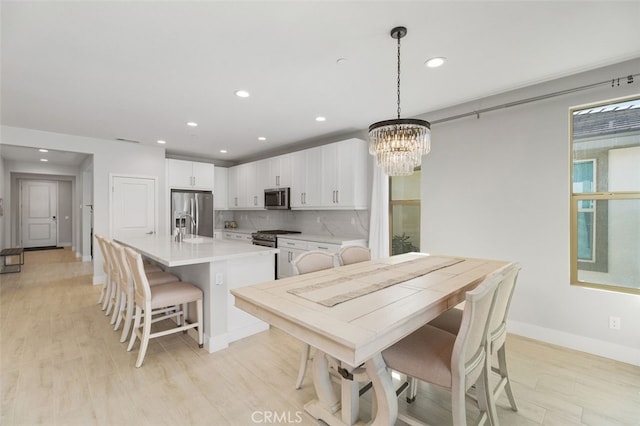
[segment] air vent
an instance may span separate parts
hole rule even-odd
[[[140,142],[141,141],[134,140],[123,138],[116,138],[116,140],[126,142],[139,144]]]

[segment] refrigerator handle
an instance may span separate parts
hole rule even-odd
[[[199,196],[197,193],[195,197],[195,206],[194,213],[195,219],[194,217],[195,225],[194,235],[199,235]]]

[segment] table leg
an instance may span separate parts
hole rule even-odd
[[[372,382],[375,393],[375,399],[377,407],[374,420],[372,421],[371,426],[386,426],[395,424],[397,417],[398,407],[396,394],[391,381],[391,378],[386,369],[386,365],[381,354],[377,354],[365,363],[366,372]]]
[[[342,391],[341,400],[342,400],[341,413],[342,421],[347,425],[352,425],[356,423],[359,415],[359,385],[356,381],[343,378],[341,380],[341,393]]]
[[[320,403],[332,413],[336,413],[340,408],[340,403],[333,389],[331,382],[326,354],[318,350],[317,351],[313,358],[312,369],[314,387]]]

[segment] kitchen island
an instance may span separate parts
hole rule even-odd
[[[187,238],[182,242],[176,242],[171,235],[146,235],[144,236],[115,238],[116,241],[137,250],[146,258],[164,267],[164,269],[201,288],[204,294],[204,346],[210,353],[226,348],[232,342],[267,329],[268,324],[234,307],[234,298],[229,291],[233,289],[274,280],[275,256],[280,250],[231,241],[214,239],[200,236]],[[195,309],[189,310],[195,313]]]

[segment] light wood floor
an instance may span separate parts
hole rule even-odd
[[[267,424],[277,416],[277,424],[317,424],[303,411],[303,405],[315,395],[308,377],[300,391],[294,389],[300,343],[278,330],[271,330],[232,344],[229,349],[213,354],[201,350],[193,340],[180,334],[152,340],[143,368],[135,369],[136,348],[128,354],[97,304],[99,287],[91,285],[92,264],[77,262],[69,249],[26,253],[26,265],[21,273],[0,275],[0,374],[1,392],[0,425],[176,425],[238,425]],[[498,401],[498,413],[502,425],[640,425],[640,368],[510,335],[507,342],[511,376],[520,411],[511,412],[504,396]],[[451,424],[449,392],[422,384],[416,402],[408,406],[402,398],[399,406],[435,426]],[[369,394],[362,403],[363,417],[368,411]],[[477,413],[477,409],[468,402],[469,419]]]

